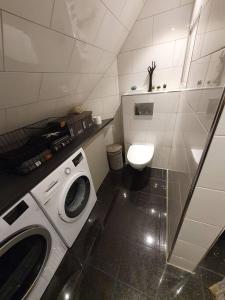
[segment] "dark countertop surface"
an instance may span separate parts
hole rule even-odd
[[[63,162],[67,159],[86,142],[96,135],[99,132],[110,123],[114,119],[110,118],[103,121],[101,125],[96,125],[89,130],[84,134],[75,140],[64,149],[54,154],[53,158],[45,163],[45,164],[27,175],[19,175],[6,173],[1,171],[0,174],[0,214],[3,214],[9,207],[13,205],[45,178],[59,166]]]

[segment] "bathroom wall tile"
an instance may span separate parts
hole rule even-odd
[[[82,106],[84,110],[91,110],[93,114],[94,115],[98,115],[102,116],[103,114],[103,106],[102,99],[95,99],[94,101],[92,100],[88,100],[84,102],[83,106]]]
[[[180,98],[180,94],[178,91],[177,93],[157,94],[148,96],[148,102],[154,102],[154,113],[176,113],[178,108],[178,103]]]
[[[13,0],[0,0],[0,8],[1,8],[16,15],[20,16],[42,25],[49,26],[50,24],[51,17],[53,5],[54,0],[42,0],[38,1],[34,0],[19,0],[21,1]]]
[[[180,231],[178,238],[180,240],[197,245],[204,248],[209,248],[220,233],[222,229],[222,228],[204,223],[199,222],[195,221],[185,218]]]
[[[225,203],[225,194],[223,191],[213,190],[205,188],[197,187],[195,190],[187,212],[186,218],[192,219],[196,221],[205,223],[221,227],[223,227],[225,223],[224,219]]]
[[[140,48],[148,46],[152,44],[153,44],[153,18],[148,18],[146,19],[137,21],[134,25],[127,38],[122,48],[122,52],[123,51]]]
[[[109,76],[118,76],[118,69],[117,60],[118,58],[116,57],[112,64],[110,66],[107,70],[104,76],[108,77]]]
[[[84,41],[90,42],[94,42],[96,36],[106,11],[105,7],[100,0],[56,0],[55,2],[52,23],[51,27],[59,31],[74,37],[76,37]]]
[[[195,267],[195,264],[190,261],[184,259],[180,257],[174,256],[176,255],[172,255],[168,263],[179,268],[190,271],[191,272],[193,272]]]
[[[0,104],[0,108],[5,108],[14,106],[18,106],[30,103],[37,101],[41,82],[41,74],[35,73],[26,73],[2,72],[0,75],[0,85],[1,95]]]
[[[107,11],[105,15],[102,23],[95,40],[95,44],[99,47],[106,50],[117,53],[120,49],[129,31],[125,29],[123,25],[121,25],[117,19],[108,11]],[[109,34],[110,31],[111,33],[112,28],[113,28],[114,35]]]
[[[180,257],[188,261],[190,261],[194,264],[197,264],[202,258],[205,254],[207,250],[205,248],[186,242],[181,240],[177,240],[175,247],[173,251],[173,255],[179,257]]]
[[[71,72],[84,73],[93,73],[95,72],[99,62],[100,62],[102,53],[103,51],[100,49],[83,42],[77,41],[76,41],[74,45],[73,51],[70,63],[69,64],[69,71]]]
[[[118,95],[114,95],[116,96],[104,97],[103,104],[103,115],[111,115],[113,116],[118,108],[119,108],[120,103],[119,98],[119,96]]]
[[[192,10],[192,5],[188,5],[188,6],[181,7],[170,11],[164,14],[158,15],[154,18],[154,24],[153,39],[154,43],[159,43],[174,40],[183,38],[187,37],[188,31],[188,27],[190,23],[191,14]]]
[[[44,73],[43,76],[40,92],[40,100],[51,99],[64,96],[75,92],[78,85],[80,79],[80,75],[79,74],[67,73]]]
[[[143,6],[143,1],[141,0],[128,0],[130,1],[126,1],[126,3],[121,13],[120,18],[121,22],[130,30],[134,24],[138,16],[140,11]]]
[[[168,165],[170,152],[171,147],[163,147],[159,146],[155,148],[155,150],[154,155],[151,163],[151,167],[156,168],[168,169]]]
[[[120,93],[123,94],[129,92],[131,87],[133,86],[137,86],[138,89],[143,90],[143,89],[147,90],[148,82],[148,76],[147,72],[140,72],[142,73],[137,73],[133,74],[123,75],[119,76],[119,85]]]
[[[89,97],[89,99],[96,99],[98,98],[110,96],[118,94],[118,92],[116,78],[109,77],[105,77],[101,79],[101,80],[94,90],[92,92]]]
[[[135,72],[133,71],[134,55],[135,55],[134,51],[128,51],[126,52],[120,53],[118,56],[118,71],[119,75],[128,74]]]
[[[157,45],[140,49],[133,51],[133,70],[134,72],[138,72],[147,71],[148,66],[151,65],[151,61],[156,61],[156,66],[157,68],[155,72],[161,70],[159,69],[168,68],[172,66],[172,62],[174,49],[174,43],[172,42],[168,42],[170,43],[166,43],[159,45]]]
[[[103,3],[118,17],[121,15],[121,12],[123,9],[127,0],[113,0],[115,1],[107,0],[103,0]]]
[[[167,88],[168,90],[179,89],[180,85],[180,81],[182,73],[182,67],[171,67],[173,68],[169,68],[158,70],[156,69],[155,73],[153,77],[153,85],[155,85],[155,87],[160,86],[162,89],[163,84],[167,84]]]
[[[3,52],[2,39],[0,39],[0,71],[3,71]],[[2,37],[2,26],[0,26],[0,34]],[[0,21],[2,25],[1,19],[2,20],[1,16],[0,17]]]
[[[180,0],[173,0],[169,1],[159,0],[147,0],[139,16],[139,19],[145,18],[151,16],[156,15],[169,10],[180,6]]]
[[[97,66],[95,70],[95,73],[101,73],[103,74],[108,68],[116,58],[117,56],[113,53],[111,53],[107,51],[103,50],[103,52],[101,56],[101,60],[99,61]]]
[[[88,97],[90,93],[89,91],[83,91],[85,92],[81,92],[77,93],[77,92],[72,93],[71,98],[72,96],[72,103],[74,103],[74,105],[82,105]]]
[[[210,57],[208,56],[202,58],[192,62],[190,67],[188,79],[188,84],[187,82],[188,87],[200,87],[204,85],[205,79],[210,61]],[[197,83],[201,81],[201,85]]]
[[[223,28],[225,27],[224,10],[225,12],[225,2],[222,0],[215,0],[213,1],[212,1],[210,17],[209,18],[207,27],[207,31],[211,31]]]
[[[80,80],[77,87],[77,91],[76,93],[91,92],[96,85],[99,81],[101,79],[101,75],[89,74],[81,74],[80,79]]]
[[[0,134],[2,134],[6,132],[6,111],[4,110],[0,110]]]
[[[173,66],[183,66],[186,50],[187,43],[187,39],[180,39],[182,40],[177,40],[175,43],[175,45],[173,57]]]
[[[225,135],[225,110],[224,108],[218,124],[217,126],[216,133],[214,133],[218,136],[221,135]]]
[[[209,66],[206,74],[205,81],[205,86],[209,85],[212,86],[224,86],[225,84],[225,50],[221,50],[216,52],[211,55],[210,60]]]
[[[63,35],[57,33],[25,20],[3,12],[4,47],[5,63],[5,67],[6,71],[17,71],[40,72],[60,72],[65,71],[71,55],[73,46],[73,40]]]
[[[204,56],[205,56],[224,47],[225,47],[225,28],[222,29],[206,33],[205,36],[202,48],[201,55]]]
[[[225,191],[224,185],[225,171],[224,167],[225,163],[225,158],[224,153],[222,149],[225,149],[225,138],[224,136],[220,136],[218,137],[214,137],[207,155],[207,158],[202,169],[198,182],[198,186],[202,187],[206,187],[212,189],[221,190]]]
[[[194,0],[181,0],[181,5],[185,5],[190,3],[194,3],[196,1]]]

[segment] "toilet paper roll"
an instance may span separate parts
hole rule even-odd
[[[95,116],[94,115],[93,120],[96,125],[101,125],[102,124],[102,120],[101,116]]]

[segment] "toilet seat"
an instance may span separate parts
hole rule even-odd
[[[136,145],[131,145],[128,150],[127,157],[128,161],[133,165],[147,165],[151,160],[153,156],[154,152],[154,145],[152,144],[134,144]]]

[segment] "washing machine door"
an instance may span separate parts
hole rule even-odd
[[[16,233],[0,244],[0,300],[13,300],[24,299],[34,286],[40,275],[45,265],[49,255],[51,246],[51,237],[48,231],[41,227],[34,227],[25,229],[21,232]]]
[[[64,196],[60,200],[59,211],[60,218],[67,222],[73,222],[81,215],[88,203],[90,197],[91,189],[91,185],[89,177],[85,172],[80,172],[80,173],[73,177],[68,184],[63,192]]]

